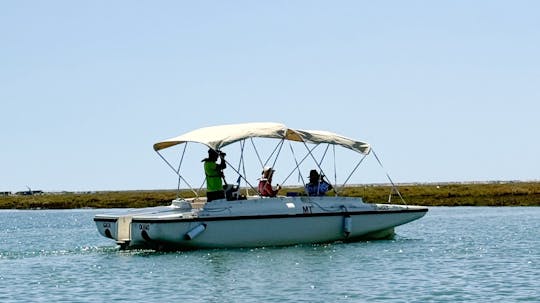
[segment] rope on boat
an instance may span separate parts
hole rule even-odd
[[[375,158],[385,173],[392,186],[392,190],[396,190],[395,191],[398,195],[403,203],[407,205],[407,204],[399,191],[397,187],[389,175],[384,168],[374,149],[373,148],[371,149]],[[391,197],[392,191],[389,196],[389,202],[391,201]]]

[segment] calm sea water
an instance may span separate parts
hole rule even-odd
[[[244,302],[525,302],[540,302],[540,208],[492,208],[480,207],[446,208],[431,208],[426,217],[396,229],[396,239],[348,244],[309,245],[273,248],[216,250],[160,253],[149,251],[119,251],[111,241],[98,235],[92,217],[101,210],[22,211],[6,210],[0,212],[0,302]]]

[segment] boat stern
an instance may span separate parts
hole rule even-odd
[[[130,243],[131,237],[131,226],[132,216],[128,215],[120,216],[114,216],[96,215],[94,218],[98,232],[103,236],[115,240],[118,244],[122,245],[126,245]]]

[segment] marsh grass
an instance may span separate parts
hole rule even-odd
[[[116,191],[106,192],[47,194],[28,196],[14,196],[0,197],[0,208],[5,209],[60,209],[83,208],[132,208],[167,205],[176,197],[176,192],[169,190],[158,190],[154,191]]]
[[[540,206],[540,182],[512,182],[510,183],[497,183],[439,184],[402,185],[398,187],[407,204],[415,205],[436,206]],[[357,187],[349,187],[344,189],[342,195],[363,197],[365,201],[373,203],[384,201],[388,201],[388,197],[391,192],[391,186],[361,186]],[[400,198],[394,193],[392,196],[392,203],[400,203]]]
[[[436,184],[399,185],[398,188],[406,203],[412,205],[439,206],[540,206],[540,182],[512,182],[474,183],[460,184],[456,183]],[[0,196],[0,209],[60,209],[83,208],[134,208],[165,205],[169,205],[172,200],[177,197],[177,192],[173,190],[154,190],[150,191],[116,191],[85,193],[74,193],[48,194],[28,196]],[[390,186],[382,185],[362,185],[346,187],[339,190],[340,196],[363,197],[364,201],[372,203],[387,203],[390,193],[392,193],[391,203],[401,204],[402,202],[398,195],[393,192]],[[281,189],[280,195],[287,192],[302,192],[302,188],[292,188]],[[179,195],[185,198],[193,197],[193,193],[189,191],[181,191]]]

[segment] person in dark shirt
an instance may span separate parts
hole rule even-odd
[[[330,190],[333,188],[331,184],[324,180],[324,176],[320,175],[319,174],[316,170],[311,170],[310,173],[309,177],[309,181],[310,182],[305,185],[305,189],[308,195],[311,196],[324,196],[328,190]]]

